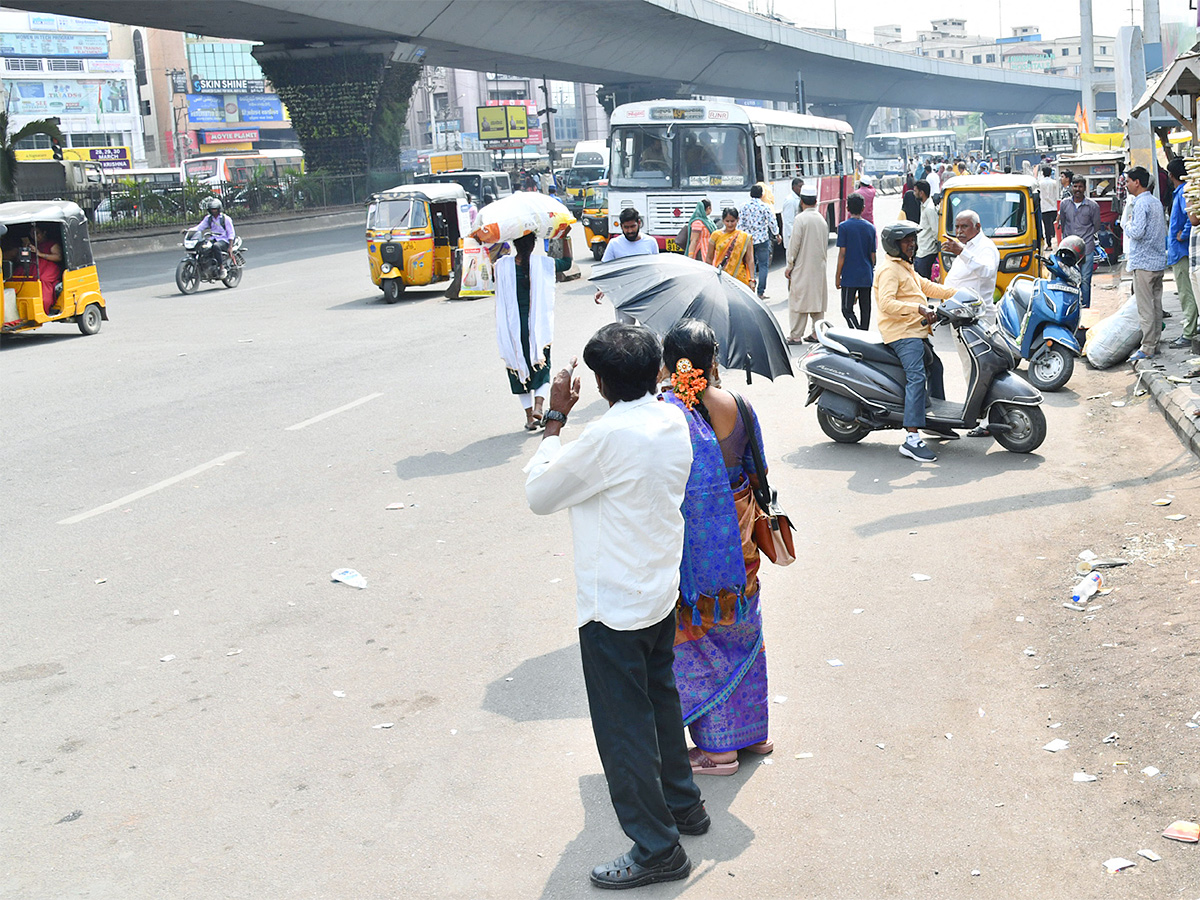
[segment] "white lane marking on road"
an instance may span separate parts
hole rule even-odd
[[[58,525],[71,525],[127,504],[212,468],[218,466],[243,454],[246,451],[234,451],[136,492],[78,515],[59,521]]]
[[[373,393],[373,394],[360,398],[336,409],[331,410],[306,420],[288,427],[284,430],[299,430],[342,412],[346,411],[382,396],[382,393]]]

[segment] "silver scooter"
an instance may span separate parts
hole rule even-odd
[[[932,307],[936,325],[949,324],[957,340],[967,382],[966,398],[960,404],[942,399],[927,400],[926,429],[946,433],[973,428],[986,420],[989,432],[1001,446],[1012,452],[1029,453],[1040,447],[1046,436],[1047,428],[1040,392],[1013,373],[1020,361],[1011,345],[994,325],[986,325],[977,319],[979,301],[968,295],[965,303],[956,296]],[[809,384],[807,406],[816,403],[818,423],[824,433],[838,443],[856,443],[875,430],[903,428],[906,373],[898,356],[883,342],[860,331],[835,329],[822,322],[817,332],[819,346],[801,362]]]

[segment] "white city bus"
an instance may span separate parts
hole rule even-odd
[[[953,160],[957,154],[957,137],[954,131],[916,131],[867,135],[864,140],[863,165],[864,174],[875,176],[892,175],[903,175],[909,172],[917,159],[942,157],[946,161]]]
[[[643,216],[643,232],[655,238],[661,249],[683,251],[673,240],[691,216],[698,200],[708,198],[716,220],[724,207],[742,207],[748,199],[751,186],[761,181],[771,185],[777,215],[787,198],[793,176],[804,177],[806,187],[817,191],[819,208],[833,231],[845,217],[845,200],[853,190],[853,132],[844,121],[722,102],[695,100],[654,100],[617,106],[610,119],[609,215],[611,233],[618,233],[621,209],[633,207]]]
[[[199,181],[205,184],[217,185],[223,182],[243,184],[249,181],[256,171],[265,172],[269,177],[277,178],[290,169],[302,171],[304,158],[301,150],[265,149],[232,154],[209,154],[185,160],[183,166],[186,179]]]
[[[1073,123],[1028,123],[993,127],[984,131],[983,154],[992,160],[1002,172],[1003,166],[1011,166],[1014,173],[1020,174],[1025,163],[1035,166],[1040,165],[1045,155],[1053,159],[1061,154],[1074,152],[1078,141],[1078,126]]]

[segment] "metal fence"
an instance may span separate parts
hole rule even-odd
[[[226,212],[237,222],[281,218],[317,210],[344,210],[362,206],[371,193],[396,185],[402,178],[397,172],[372,172],[364,175],[340,176],[303,174],[268,180],[253,178],[246,182],[206,185],[193,182],[180,186],[122,181],[118,176],[108,184],[81,191],[22,192],[20,196],[5,199],[36,200],[62,199],[77,203],[87,213],[92,234],[135,232],[194,224],[205,214],[205,205],[212,196],[220,199]]]

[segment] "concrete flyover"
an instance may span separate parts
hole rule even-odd
[[[845,117],[862,134],[873,110],[881,106],[925,107],[998,114],[1072,113],[1080,97],[1080,79],[976,66],[903,54],[826,37],[710,0],[575,0],[553,3],[506,0],[207,0],[201,4],[158,0],[9,0],[8,7],[102,19],[260,42],[290,48],[317,45],[333,48],[344,42],[393,43],[398,58],[435,65],[604,84],[620,96],[624,85],[642,96],[708,94],[770,100],[793,100],[797,71],[803,71],[806,98],[819,112]]]

